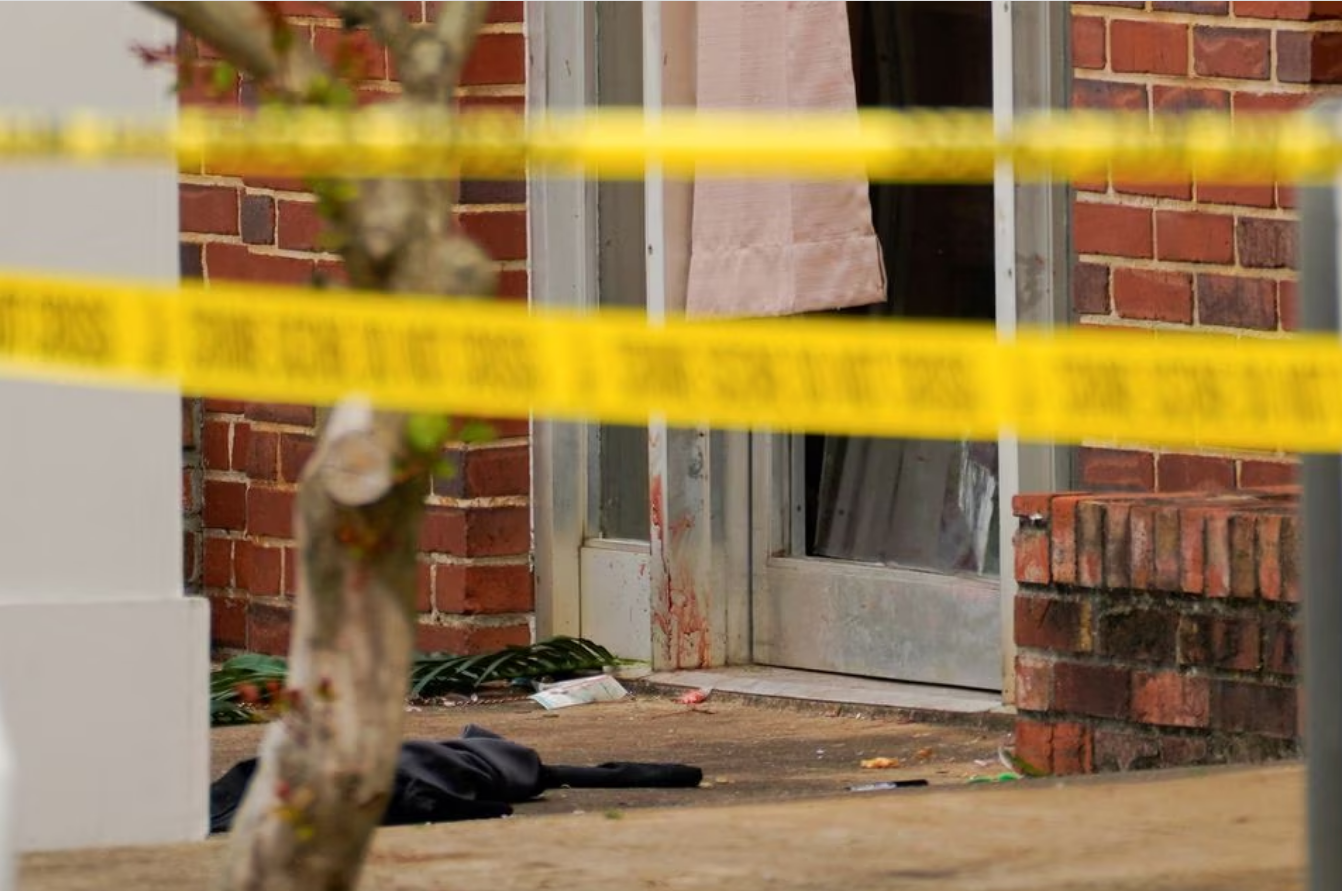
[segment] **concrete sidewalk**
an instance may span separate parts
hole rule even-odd
[[[1304,887],[1304,774],[1300,765],[1139,774],[1072,781],[1039,780],[991,786],[964,785],[969,772],[997,772],[976,762],[995,750],[1001,732],[827,716],[711,702],[698,712],[660,700],[642,700],[572,709],[547,718],[525,704],[412,715],[411,735],[454,735],[462,723],[476,721],[536,747],[550,763],[594,763],[601,760],[681,760],[704,765],[710,788],[691,790],[572,790],[519,810],[515,819],[381,830],[362,887],[366,889],[664,889],[967,889],[1001,891],[1086,888],[1107,891],[1287,891]],[[20,891],[77,891],[120,887],[157,891],[205,888],[224,848],[219,840],[191,845],[32,855],[23,860]],[[845,792],[851,782],[916,775],[934,780],[931,788],[868,793]],[[254,746],[254,729],[219,732],[218,771]],[[861,770],[859,755],[898,757],[908,765],[894,772]]]

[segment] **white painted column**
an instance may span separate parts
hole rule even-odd
[[[15,880],[13,824],[12,814],[14,796],[12,762],[2,703],[0,703],[0,891],[11,891]]]
[[[0,701],[12,745],[16,795],[13,829],[20,850],[177,841],[203,838],[207,829],[208,741],[208,607],[182,593],[180,401],[175,393],[119,391],[0,380]],[[0,266],[174,281],[178,273],[177,176],[170,166],[81,170],[61,165],[0,169]],[[156,46],[172,42],[175,30],[129,2],[66,4],[23,2],[0,5],[0,107],[57,112],[77,108],[126,113],[173,114],[170,72],[146,69],[131,51],[134,43]]]

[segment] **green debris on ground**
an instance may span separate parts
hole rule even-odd
[[[533,683],[556,681],[628,663],[596,643],[582,638],[560,636],[525,646],[510,646],[495,652],[466,656],[444,653],[417,654],[412,664],[409,692],[411,700],[424,700],[454,694],[471,694],[492,683],[530,687]],[[283,707],[286,696],[287,662],[281,657],[244,653],[227,660],[211,674],[211,724],[217,726],[267,721],[273,712]]]

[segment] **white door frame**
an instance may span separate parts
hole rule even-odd
[[[655,417],[649,427],[650,520],[649,609],[652,665],[659,669],[695,668],[749,660],[749,434],[712,431],[708,427],[672,428]],[[661,324],[669,314],[683,314],[688,283],[692,183],[664,180],[659,169],[652,168],[645,179],[645,218],[648,315],[653,324]],[[696,2],[643,2],[643,90],[645,114],[659,117],[663,107],[694,107],[696,103]]]
[[[1070,225],[1073,190],[1069,183],[1015,183],[1008,170],[999,169],[995,178],[998,332],[1004,339],[1014,335],[1017,327],[1065,327],[1074,321],[1070,291],[1073,260]],[[1071,105],[1071,12],[1069,3],[994,1],[994,116],[1001,130],[1019,114]],[[1019,443],[1008,430],[999,437],[1000,520],[1003,700],[1011,704],[1015,698],[1014,603],[1017,591],[1014,568],[1012,497],[1021,492],[1059,492],[1073,488],[1075,451],[1064,444]]]
[[[589,538],[589,481],[595,465],[587,426],[536,419],[533,423],[533,516],[538,636],[583,633],[627,658],[647,660],[659,670],[748,661],[748,436],[697,429],[668,428],[654,419],[649,426],[650,541],[642,542]],[[539,306],[594,307],[598,304],[596,184],[541,177],[528,181],[532,301]],[[596,4],[529,2],[525,8],[528,43],[528,112],[589,107],[596,102]],[[649,316],[654,322],[681,310],[688,264],[689,185],[665,181],[653,170],[645,181],[646,294]],[[643,3],[643,92],[648,113],[657,114],[662,104],[693,105],[694,2]]]
[[[535,556],[536,632],[539,637],[580,634],[580,555],[587,507],[586,488],[586,431],[582,424],[532,419],[532,545]],[[530,300],[536,306],[586,307],[596,305],[596,189],[581,179],[528,177],[529,282]],[[571,113],[589,106],[595,98],[595,68],[591,50],[596,35],[593,4],[585,2],[533,2],[526,2],[524,16],[528,57],[526,115],[552,109]]]
[[[650,483],[659,482],[664,502],[653,506],[654,528],[646,563],[620,558],[621,544],[584,542],[589,456],[584,426],[537,419],[533,424],[533,517],[538,635],[589,633],[596,616],[582,603],[583,555],[610,554],[613,576],[620,578],[622,639],[601,642],[663,668],[751,661],[750,549],[765,544],[749,516],[751,447],[747,435],[650,426]],[[999,171],[996,184],[998,328],[1009,337],[1017,324],[1057,325],[1069,322],[1068,187],[1014,184],[1008,171]],[[536,306],[596,306],[595,188],[588,182],[540,177],[529,181],[531,293]],[[1068,7],[1064,3],[994,2],[994,109],[1001,122],[1026,108],[1067,103]],[[528,51],[528,112],[587,107],[595,98],[594,4],[533,1],[526,4]],[[1000,456],[1002,686],[1005,700],[1011,701],[1014,657],[1011,497],[1018,492],[1064,490],[1071,476],[1069,448],[1019,444],[1004,434]],[[685,101],[684,76],[693,74],[693,3],[644,3],[644,99],[659,96],[669,105]],[[649,314],[655,319],[681,308],[675,301],[684,257],[671,250],[665,235],[686,226],[688,204],[681,184],[665,185],[653,170],[646,183]],[[673,541],[667,534],[668,516],[699,532]],[[679,618],[708,629],[686,639]]]

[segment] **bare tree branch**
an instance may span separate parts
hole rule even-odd
[[[306,42],[295,35],[281,51],[274,37],[274,24],[260,4],[253,2],[143,2],[146,6],[174,20],[185,30],[212,47],[242,71],[291,98],[304,98],[316,86],[329,82],[330,71]]]
[[[459,83],[462,71],[473,47],[476,35],[484,24],[490,6],[489,2],[458,2],[441,4],[435,32],[438,39],[448,51],[448,58],[440,75],[449,81],[453,88]]]
[[[327,6],[348,22],[368,26],[374,37],[386,46],[392,55],[396,56],[401,52],[415,31],[398,4],[383,2],[328,2]]]
[[[487,255],[475,243],[454,230],[452,211],[459,191],[456,181],[383,180],[361,184],[361,199],[348,222],[349,248],[343,252],[352,283],[399,292],[471,294],[493,293],[497,277]],[[404,94],[399,104],[405,108],[448,105],[490,6],[484,2],[456,2],[440,6],[442,18],[432,30],[405,26],[402,41],[386,44],[401,76]],[[332,4],[336,6],[385,6],[381,4]],[[354,15],[374,14],[355,8]],[[385,17],[385,10],[377,10],[378,17]]]
[[[439,20],[433,29],[417,29],[394,56],[406,95],[418,100],[443,104],[450,103],[476,36],[487,15],[489,4],[485,2],[455,2],[439,5]]]

